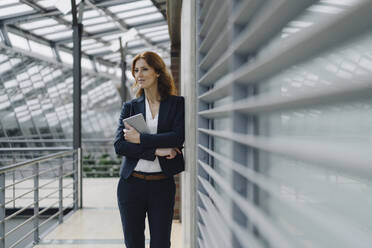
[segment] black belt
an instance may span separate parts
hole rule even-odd
[[[142,179],[147,180],[160,180],[168,178],[169,177],[162,173],[156,174],[143,174],[133,171],[135,172],[132,172],[131,176]]]

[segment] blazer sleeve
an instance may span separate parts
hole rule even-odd
[[[154,161],[156,157],[155,154],[155,148],[146,148],[141,144],[136,144],[125,141],[123,134],[124,124],[122,120],[130,116],[130,109],[131,105],[128,103],[124,103],[120,115],[118,128],[117,128],[114,142],[114,146],[116,154],[128,157],[132,157],[152,161]]]
[[[176,113],[174,119],[172,116],[173,122],[171,131],[162,133],[154,134],[140,134],[140,143],[143,147],[154,148],[167,148],[182,147],[184,142],[185,136],[185,112],[184,99],[183,97],[179,97],[176,103]],[[171,118],[168,119],[171,121]]]

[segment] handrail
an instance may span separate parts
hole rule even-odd
[[[20,162],[10,165],[2,167],[0,167],[0,174],[5,173],[12,170],[30,165],[44,161],[51,159],[56,158],[62,157],[69,154],[73,154],[75,151],[71,149],[71,150],[60,152],[55,153],[53,154],[42,156],[38,158],[37,158],[22,162]]]
[[[6,152],[23,151],[61,151],[72,150],[72,148],[70,147],[30,147],[24,148],[20,147],[17,147],[13,148],[0,148],[0,152]]]
[[[82,192],[78,189],[79,181],[78,172],[82,165],[79,161],[80,151],[67,147],[58,152],[5,166],[0,167],[0,248],[5,247],[6,239],[29,223],[33,223],[34,228],[25,235],[12,244],[8,244],[9,247],[16,247],[33,233],[33,240],[34,244],[38,243],[40,238],[39,233],[41,226],[42,226],[58,216],[58,223],[63,223],[64,211],[68,208],[64,199],[72,200],[73,211],[76,211],[78,207],[79,193],[81,198]],[[33,215],[29,217],[24,221],[6,232],[5,226],[7,221],[11,220],[33,206]],[[15,172],[27,166],[32,167],[32,175],[21,178],[17,177],[18,181],[15,181]],[[17,188],[23,190],[16,197],[15,190],[15,185],[28,180],[34,183],[26,188]],[[46,213],[50,210],[55,211],[55,206],[57,211],[45,221],[40,224],[41,215]],[[29,151],[52,150],[48,147],[40,148],[35,147],[31,148],[15,148]],[[15,208],[15,201],[22,199],[27,199],[27,202],[22,203],[27,206],[20,205],[20,209]],[[7,216],[6,209],[6,205],[12,203],[14,212]],[[73,175],[72,182],[67,185],[63,185],[63,180],[71,175]],[[51,177],[47,176],[46,182],[42,182],[40,175],[52,172]],[[54,202],[46,207],[41,207],[40,202],[46,203],[53,198]],[[13,190],[13,197],[6,197],[6,189]],[[14,181],[6,185],[7,178]],[[58,151],[62,147],[51,147]],[[44,165],[48,166],[45,170],[40,168]],[[50,187],[57,182],[58,186]],[[59,163],[54,166],[56,159]],[[72,161],[72,168],[71,168],[70,158]],[[51,167],[49,161],[53,162]],[[28,200],[33,199],[30,204]],[[33,197],[28,197],[33,193]],[[67,162],[65,158],[69,158]],[[64,189],[68,189],[67,193]],[[49,189],[53,190],[50,193]],[[15,150],[11,148],[9,150]]]
[[[0,139],[0,143],[39,143],[64,142],[73,142],[73,140],[71,139],[19,139],[21,140],[13,139]],[[93,142],[113,142],[113,139],[82,139],[82,142],[88,142],[86,143]]]

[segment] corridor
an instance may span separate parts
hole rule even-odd
[[[85,178],[83,182],[83,208],[75,212],[66,218],[63,224],[59,226],[45,237],[41,239],[40,244],[33,247],[36,248],[116,248],[123,247],[122,230],[119,213],[117,206],[116,197],[117,178]],[[181,223],[176,219],[173,224],[172,241],[172,248],[181,248]],[[146,229],[146,248],[149,247],[149,234],[147,226]]]

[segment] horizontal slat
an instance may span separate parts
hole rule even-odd
[[[202,3],[199,19],[201,20],[199,21],[204,21],[205,18],[208,12],[211,0],[206,0],[202,1],[199,2],[203,2]]]
[[[221,118],[228,117],[232,112],[234,108],[234,105],[223,105],[218,107],[198,112],[199,116],[210,119],[217,118]]]
[[[208,52],[209,48],[216,42],[217,38],[221,33],[221,30],[225,29],[224,27],[227,23],[228,13],[226,10],[227,6],[227,2],[225,1],[224,1],[222,6],[220,6],[220,10],[215,15],[215,20],[209,29],[204,39],[200,45],[199,52],[203,54]]]
[[[202,233],[202,237],[206,244],[209,244],[206,246],[210,247],[214,247],[218,248],[222,247],[217,244],[219,244],[214,238],[212,232],[213,227],[207,222],[205,220],[206,218],[206,211],[203,209],[199,207],[198,206],[197,210],[199,214],[204,223],[205,221],[204,225],[199,225],[201,230],[204,230],[200,233]]]
[[[342,171],[349,174],[362,178],[371,178],[372,174],[372,157],[369,146],[355,145],[348,143],[335,143],[318,140],[300,140],[292,138],[270,138],[230,132],[224,131],[215,131],[199,128],[199,131],[206,134],[230,140],[265,151],[271,152],[291,157],[291,158],[309,162],[321,168],[328,168],[338,172]]]
[[[263,190],[270,194],[270,197],[272,197],[283,204],[286,208],[290,208],[290,212],[296,213],[306,218],[309,224],[311,223],[319,229],[321,229],[328,233],[345,240],[343,241],[351,246],[356,243],[355,238],[361,243],[359,247],[363,247],[363,244],[368,244],[372,242],[371,237],[365,233],[355,231],[351,235],[349,225],[346,224],[345,216],[338,216],[335,212],[331,214],[327,212],[324,213],[319,211],[319,209],[314,209],[309,205],[302,205],[299,209],[298,205],[289,199],[281,196],[281,184],[271,180],[263,175],[249,168],[223,156],[201,145],[197,146],[219,161],[225,166],[237,172],[243,176]],[[349,193],[348,199],[351,201],[360,202],[360,196],[354,196],[355,192],[343,188],[341,192],[339,187],[334,187],[333,191],[334,193],[333,197],[340,191],[340,199]],[[208,194],[211,194],[210,189],[208,192],[207,186],[203,184],[204,188],[207,190]],[[333,186],[327,185],[328,189]]]
[[[235,233],[238,240],[243,244],[250,244],[250,247],[255,248],[263,248],[264,246],[253,236],[251,232],[247,232],[247,230],[245,230],[240,226],[233,221],[229,211],[226,206],[226,208],[221,209],[221,214],[224,218],[225,222],[225,226],[226,224],[234,234]],[[226,201],[227,200],[223,200],[209,183],[209,182],[199,176],[198,178],[200,183],[201,183],[211,198],[213,199],[214,203],[216,203],[220,206],[224,206],[227,204]],[[209,211],[210,207],[210,203],[205,201],[206,197],[202,198],[203,204],[205,204]],[[199,195],[201,194],[199,191]],[[228,247],[230,246],[225,246]]]
[[[215,64],[212,69],[210,69],[207,73],[202,76],[198,83],[205,86],[209,86],[216,83],[221,77],[225,76],[228,70],[229,64],[228,65],[228,60],[225,60],[218,64],[217,65]],[[227,42],[227,37],[224,35],[220,37],[220,40],[216,41],[216,45],[210,50],[216,49],[213,51],[222,50],[223,50],[225,45],[223,42]],[[205,61],[210,59],[210,57],[208,57],[201,63],[205,63]],[[215,56],[215,54],[209,53],[210,54]],[[226,34],[226,31],[222,31],[225,32]],[[213,70],[213,72],[210,71]]]
[[[211,47],[209,47],[208,52],[205,56],[201,61],[199,65],[200,69],[207,71],[218,59],[228,48],[228,31],[224,28],[216,39]],[[226,65],[228,61],[224,61],[226,62],[222,64],[220,64],[219,68],[225,68],[227,66],[223,66],[225,63]],[[219,74],[221,73],[217,72],[215,72]]]
[[[372,81],[367,83],[354,83],[342,84],[332,87],[309,91],[308,93],[298,94],[286,97],[280,96],[271,97],[267,94],[258,97],[236,102],[233,108],[234,110],[245,113],[255,113],[271,111],[284,110],[312,107],[320,104],[324,104],[326,105],[340,102],[345,103],[350,101],[357,100],[372,96]]]
[[[242,212],[244,212],[250,220],[257,228],[259,231],[273,247],[294,248],[295,246],[289,241],[285,239],[282,232],[273,225],[273,224],[262,211],[246,199],[241,196],[236,192],[232,188],[226,181],[226,179],[222,177],[202,161],[198,160],[198,162],[202,167],[218,184],[231,198],[240,208]]]
[[[213,242],[210,237],[208,231],[207,233],[208,228],[204,225],[199,222],[198,223],[198,228],[203,239],[203,243],[209,245],[203,245],[206,247],[211,247],[211,244],[213,244]],[[198,209],[197,209],[198,211],[200,210]]]
[[[230,204],[229,200],[226,199],[222,200],[222,198],[215,190],[209,181],[198,175],[198,179],[201,184],[206,191],[208,195],[213,201],[215,207],[212,208],[211,211],[218,209],[224,222],[229,223],[233,222],[232,221],[232,217],[229,213],[231,212],[230,208]],[[203,204],[207,207],[208,207],[208,205],[205,201],[205,199],[201,198],[203,200]],[[199,191],[199,195],[204,194]]]
[[[327,19],[324,23],[320,23],[307,28],[305,32],[301,32],[286,39],[285,46],[281,46],[275,51],[273,50],[270,54],[266,53],[265,56],[258,57],[254,63],[249,63],[239,68],[236,72],[236,81],[246,84],[259,82],[293,65],[300,63],[313,57],[325,51],[347,42],[359,36],[364,32],[368,30],[372,27],[372,15],[369,13],[372,8],[372,0],[367,0],[347,10],[343,13],[331,19]]]
[[[198,244],[199,246],[197,247],[202,248],[206,248],[205,244],[204,246],[204,242],[199,236],[198,238],[197,241],[198,239]]]
[[[215,204],[211,204],[211,199],[199,191],[198,195],[201,200],[201,201],[207,210],[207,216],[202,217],[205,219],[207,218],[209,219],[204,221],[205,225],[209,227],[215,227],[215,228],[211,230],[215,233],[216,239],[218,243],[222,244],[222,247],[229,247],[230,239],[230,234],[229,227],[230,226],[226,225],[226,220],[224,219],[224,215],[217,211]],[[219,210],[225,211],[229,212],[227,208],[223,208]],[[199,180],[203,180],[204,183],[207,180],[200,178],[202,177],[198,176]],[[205,185],[203,184],[203,186],[207,186]]]
[[[203,70],[207,70],[220,56],[227,48],[228,38],[228,32],[232,32],[226,28],[228,13],[227,1],[223,1],[224,6],[220,6],[220,10],[214,18],[214,23],[208,32],[205,38],[201,44],[199,50],[200,53],[204,53],[209,52],[199,65]],[[252,17],[259,6],[263,4],[263,1],[257,0],[251,0],[247,1],[242,1],[241,6],[238,6],[234,18],[240,25],[243,22],[247,22]],[[222,63],[219,68],[219,72],[221,69]]]
[[[306,92],[287,97],[269,94],[264,94],[242,100],[229,105],[226,105],[211,109],[199,112],[200,115],[206,118],[214,118],[227,116],[228,113],[235,111],[252,114],[264,112],[270,112],[280,110],[285,110],[301,108],[314,106],[320,104],[330,104],[340,102],[346,103],[345,102],[357,99],[361,99],[372,96],[372,84],[371,75],[360,78],[355,78],[351,84],[350,80],[338,81],[336,85],[325,86]],[[205,98],[214,100],[216,95],[227,91],[227,83],[226,83],[220,87],[216,87],[216,90],[207,91],[203,96]]]
[[[201,100],[207,102],[212,102],[217,100],[223,98],[228,95],[229,91],[229,86],[230,86],[232,81],[231,79],[232,75],[230,74],[229,74],[222,78],[226,81],[224,81],[220,80],[219,82],[220,84],[215,86],[215,87],[208,91],[198,97],[200,101]]]
[[[215,200],[212,204],[210,197],[206,195],[203,193],[199,191],[198,193],[200,198],[203,202],[204,205],[208,211],[209,218],[214,226],[218,227],[219,228],[214,231],[223,238],[222,243],[223,241],[225,245],[227,245],[229,241],[228,232],[229,228],[225,225],[226,223],[225,215],[221,214],[221,212],[224,212],[225,214],[229,212],[229,207],[228,202],[219,202],[222,204],[216,204]],[[203,186],[207,186],[211,187],[210,183],[204,179],[203,180],[209,184],[206,185],[203,184]],[[199,175],[198,177],[200,179],[202,179]]]
[[[272,1],[262,8],[261,14],[255,19],[254,19],[252,24],[246,28],[236,41],[232,46],[236,47],[235,52],[240,53],[246,54],[257,50],[257,47],[261,47],[266,44],[287,25],[287,23],[293,20],[300,14],[308,7],[319,1],[317,0],[304,0],[300,1],[296,0],[285,0],[281,1]]]
[[[259,0],[248,0],[244,1],[240,1],[240,5],[236,6],[232,17],[233,23],[239,25],[246,25],[258,11],[259,8],[264,4],[265,4],[265,1]]]
[[[210,240],[213,242],[208,244],[212,247],[220,248],[224,248],[229,246],[228,244],[226,247],[226,243],[222,243],[221,241],[223,241],[223,236],[221,237],[218,232],[219,225],[218,227],[212,218],[210,216],[210,211],[208,208],[208,212],[200,207],[196,208],[198,209],[199,214],[203,220],[205,226],[209,228],[206,228],[206,233],[208,233],[209,239]]]
[[[215,15],[218,11],[218,10],[221,6],[221,0],[214,0],[207,6],[208,10],[207,14],[203,22],[199,32],[199,36],[204,37],[208,31],[215,20]]]
[[[256,14],[258,17],[253,19],[251,23],[247,26],[246,30],[230,47],[232,48],[227,50],[213,66],[199,81],[200,84],[205,85],[211,85],[217,78],[213,75],[217,74],[223,65],[227,64],[232,55],[239,49],[240,52],[244,52],[244,54],[255,53],[262,45],[267,43],[272,38],[291,20],[304,11],[305,8],[315,2],[315,0],[298,1],[294,0],[289,0],[285,1],[271,1],[269,6],[265,7],[262,13]],[[245,47],[244,44],[249,44],[249,47]],[[291,5],[291,9],[287,7]],[[275,12],[277,11],[282,11],[279,13]]]

